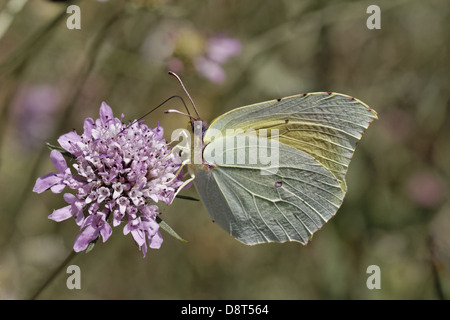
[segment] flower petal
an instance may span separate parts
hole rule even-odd
[[[60,173],[64,173],[68,167],[67,168],[67,164],[63,156],[60,152],[56,150],[52,150],[50,154],[50,157],[52,162],[54,166]]]
[[[151,249],[158,249],[160,248],[163,241],[163,239],[159,231],[152,237],[152,238],[149,245]]]
[[[73,216],[73,212],[71,209],[71,205],[64,207],[56,210],[51,214],[47,217],[50,219],[54,221],[59,222],[67,219]]]
[[[92,138],[92,130],[94,127],[94,120],[91,118],[86,118],[84,122],[84,135],[89,138]]]
[[[78,211],[76,214],[75,219],[77,225],[80,226],[83,224],[85,218],[83,213],[82,211]]]
[[[63,196],[64,200],[68,203],[70,204],[74,204],[77,199],[73,194],[69,193],[65,193]]]
[[[65,184],[61,183],[53,185],[51,188],[50,188],[53,193],[61,193],[64,189],[66,186]]]
[[[130,225],[128,222],[124,227],[123,230],[123,234],[126,235],[129,233],[130,233],[131,230]]]
[[[146,255],[146,254],[148,250],[146,243],[144,243],[144,245],[139,248],[141,249],[143,253],[143,256],[145,259]]]
[[[106,242],[111,235],[112,233],[112,227],[105,221],[103,225],[100,230],[100,233],[102,237],[104,243],[105,242]]]
[[[116,209],[116,210],[113,211],[113,226],[115,227],[121,224],[122,220],[124,216],[120,211]]]
[[[58,142],[61,146],[63,148],[72,154],[76,156],[78,156],[79,155],[76,149],[73,148],[73,144],[81,141],[81,137],[75,132],[74,133],[73,131],[68,133],[61,136],[58,140]]]
[[[153,131],[155,135],[155,139],[157,140],[161,140],[163,136],[164,132],[163,128],[159,126],[159,121],[157,125],[157,126]]]
[[[73,248],[75,252],[79,252],[85,250],[88,246],[90,242],[94,240],[98,237],[99,233],[98,229],[95,228],[90,225],[88,225],[81,234],[79,234],[75,241]]]
[[[100,108],[100,117],[103,125],[104,125],[108,124],[106,123],[113,119],[113,113],[111,107],[106,104],[106,102],[102,102],[102,104]]]
[[[40,193],[50,188],[54,185],[62,182],[62,178],[57,175],[57,173],[49,173],[39,178],[38,178],[33,189],[33,192]]]
[[[139,246],[143,246],[141,245],[145,244],[145,234],[141,231],[143,230],[138,229],[134,229],[130,231],[135,241],[138,245]]]

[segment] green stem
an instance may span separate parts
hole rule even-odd
[[[444,293],[442,284],[439,271],[439,263],[436,251],[435,242],[433,235],[429,235],[427,241],[429,253],[429,260],[430,262],[433,279],[434,287],[435,288],[438,299],[442,300],[446,300],[445,293]]]
[[[76,253],[76,252],[72,250],[71,252],[66,258],[54,271],[50,276],[38,289],[31,297],[30,300],[36,300],[36,299],[42,292],[56,277],[71,260],[75,257]]]

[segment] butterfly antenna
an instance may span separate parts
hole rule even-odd
[[[194,120],[198,120],[196,118],[189,114],[181,112],[177,110],[171,109],[167,110],[165,110],[164,113],[176,113],[189,117]]]
[[[141,120],[154,111],[172,99],[177,98],[181,100],[186,109],[187,110],[188,110],[183,98],[180,96],[175,95],[168,98],[157,106],[151,110],[146,113],[138,119],[133,122],[136,122]]]
[[[181,96],[179,96],[175,95],[168,98],[157,106],[151,110],[146,113],[142,116],[136,120],[135,120],[125,128],[121,130],[120,134],[121,133],[136,123],[144,118],[157,109],[169,101],[175,98],[177,98],[181,100],[187,111],[188,109],[184,100]],[[188,114],[189,117],[193,118],[192,116]]]
[[[198,118],[200,118],[200,116],[193,100],[186,89],[183,83],[178,75],[171,71],[169,71],[168,74],[174,76],[178,81],[191,102],[192,105]]]

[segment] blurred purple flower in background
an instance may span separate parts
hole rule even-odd
[[[212,82],[216,83],[220,83],[224,81],[226,77],[225,71],[222,66],[228,59],[240,53],[242,49],[241,43],[236,39],[223,36],[216,36],[209,39],[206,44],[206,51],[204,55],[195,58],[194,63],[195,67],[199,73]]]
[[[45,137],[51,134],[52,124],[55,120],[55,117],[61,98],[60,92],[57,87],[47,84],[41,84],[39,85],[23,85],[18,92],[13,101],[12,106],[14,122],[18,123],[16,136],[20,139],[21,144],[29,148],[40,146],[43,141],[41,137]]]
[[[416,172],[411,176],[407,182],[406,189],[409,196],[411,200],[425,208],[434,209],[440,205],[444,199],[446,192],[446,187],[442,179],[431,171],[422,171],[420,172]]]
[[[68,166],[61,151],[51,150],[50,158],[58,172],[50,173],[37,179],[33,191],[39,193],[49,189],[55,193],[61,193],[66,186],[77,191],[76,195],[68,193],[64,194],[64,199],[69,205],[54,211],[48,218],[58,222],[73,217],[82,230],[74,244],[74,250],[78,252],[87,249],[90,243],[94,242],[101,236],[104,243],[112,233],[111,221],[114,227],[125,221],[124,234],[131,233],[145,257],[148,247],[157,249],[161,246],[162,240],[157,221],[158,207],[154,204],[160,201],[169,205],[173,200],[176,192],[182,183],[182,165],[180,157],[171,151],[163,137],[163,129],[158,126],[154,130],[139,122],[134,122],[128,126],[119,119],[114,117],[111,108],[103,101],[100,111],[100,119],[87,118],[84,123],[84,132],[81,136],[74,132],[70,132],[60,137],[58,141],[62,148],[76,160],[73,166],[75,173]]]
[[[226,78],[226,73],[223,66],[230,58],[239,54],[242,49],[242,44],[238,39],[222,35],[206,36],[194,28],[185,26],[181,27],[175,27],[171,25],[167,25],[149,35],[142,48],[142,54],[153,61],[163,61],[168,69],[177,72],[181,72],[188,68],[192,68],[196,72],[203,77],[214,83],[222,83]]]

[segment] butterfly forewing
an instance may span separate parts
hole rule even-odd
[[[256,130],[263,129],[278,129],[280,143],[286,144],[310,155],[336,176],[344,190],[346,190],[344,178],[357,143],[372,121],[377,118],[376,112],[360,101],[348,96],[335,93],[311,93],[304,95],[298,95],[265,102],[236,109],[221,116],[212,122],[210,128],[220,130],[225,134],[227,129],[235,129],[239,128],[245,131],[251,128]],[[206,145],[211,137],[207,130],[204,139]]]

